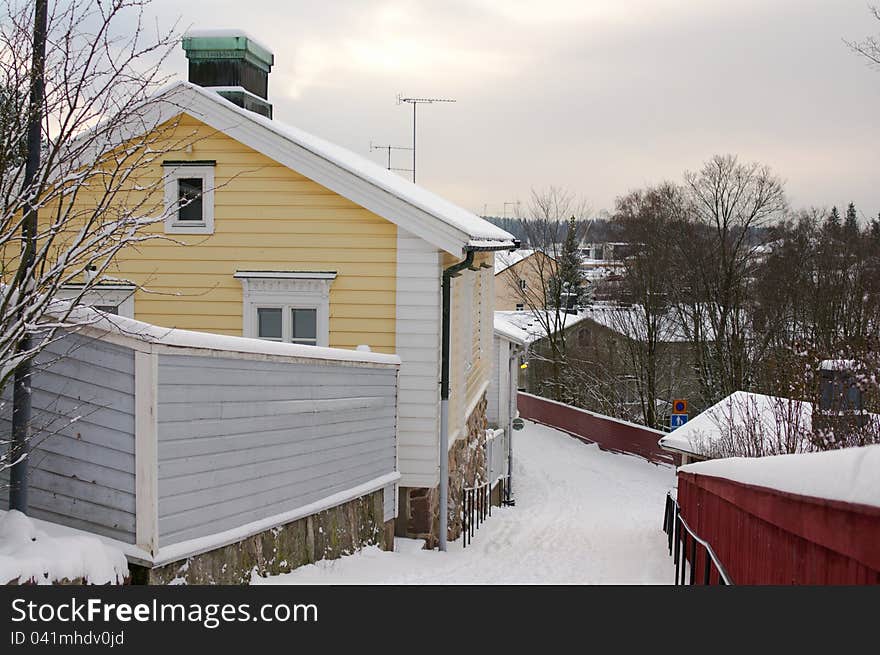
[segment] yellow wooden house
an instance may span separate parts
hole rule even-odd
[[[512,235],[362,157],[273,118],[265,89],[273,58],[269,50],[242,33],[191,33],[183,42],[190,61],[190,82],[178,82],[157,95],[152,115],[139,124],[159,125],[167,142],[187,144],[143,174],[164,179],[166,219],[150,227],[174,240],[150,240],[124,252],[112,265],[113,283],[102,283],[86,296],[91,303],[156,325],[223,334],[351,349],[367,346],[375,352],[396,353],[402,359],[398,405],[398,458],[401,474],[397,533],[438,538],[440,494],[448,493],[450,539],[456,536],[455,508],[461,487],[475,483],[467,442],[482,438],[493,334],[493,252],[516,247]],[[448,453],[441,453],[442,284],[444,271],[464,260],[469,265],[448,280],[451,291]],[[449,488],[439,485],[449,463]]]

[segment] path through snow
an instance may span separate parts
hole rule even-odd
[[[462,549],[461,540],[450,544],[447,553],[421,550],[422,541],[398,539],[393,554],[372,547],[338,560],[325,560],[279,576],[253,579],[258,584],[670,584],[674,571],[661,528],[666,491],[674,484],[674,470],[668,466],[657,466],[637,457],[607,453],[548,427],[526,422],[526,428],[514,435],[514,484],[516,507],[493,509],[492,517],[476,531],[473,543]]]

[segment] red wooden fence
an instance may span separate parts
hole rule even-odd
[[[682,516],[696,534],[709,543],[735,584],[768,585],[811,584],[880,584],[880,508],[802,496],[714,477],[678,471],[678,501]],[[702,572],[703,563],[698,555],[695,569]]]
[[[641,456],[655,463],[674,463],[673,455],[661,449],[657,441],[666,433],[642,426],[567,405],[519,391],[517,404],[521,417],[559,429],[587,442],[598,444],[602,449]]]

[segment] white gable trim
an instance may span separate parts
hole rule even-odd
[[[124,137],[131,138],[179,115],[185,113],[253,149],[395,224],[450,254],[461,257],[468,245],[484,245],[486,249],[505,249],[513,246],[513,242],[490,242],[484,237],[472,237],[461,229],[445,221],[443,217],[424,210],[348,170],[318,153],[314,152],[247,115],[219,95],[183,82],[179,82],[160,94],[138,119],[115,131],[112,140],[108,140],[108,145],[122,143]]]
[[[243,120],[240,114],[198,93],[192,93],[192,103],[187,103],[187,113],[230,137],[305,176],[340,195],[409,231],[439,248],[456,256],[461,256],[470,239],[468,235],[363,179],[302,147],[287,140],[258,123]]]

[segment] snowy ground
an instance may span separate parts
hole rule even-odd
[[[125,555],[119,550],[105,544],[97,537],[76,531],[66,530],[72,534],[49,535],[41,528],[52,525],[31,519],[19,511],[0,511],[0,584],[17,583],[51,584],[56,581],[81,579],[91,584],[122,584],[129,572]]]
[[[666,491],[675,483],[672,467],[654,465],[640,458],[603,452],[596,445],[587,445],[553,429],[527,422],[526,428],[514,435],[514,475],[516,507],[493,509],[492,517],[476,532],[473,543],[463,550],[460,541],[450,544],[447,553],[421,550],[422,541],[398,539],[393,554],[373,547],[339,560],[327,560],[297,569],[289,574],[252,580],[256,584],[669,584],[675,573],[661,528]]]

